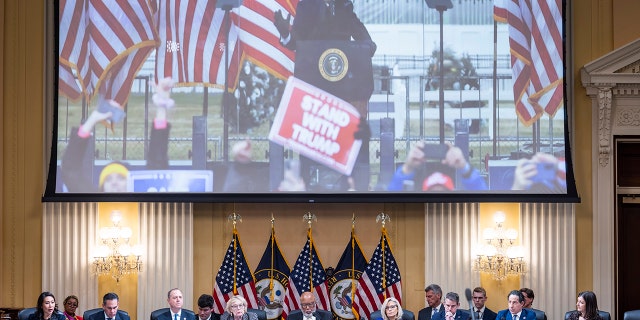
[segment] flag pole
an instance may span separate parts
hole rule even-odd
[[[316,215],[310,212],[308,212],[303,215],[303,220],[307,222],[308,227],[309,249],[309,272],[310,278],[309,276],[310,286],[310,292],[314,292],[313,279],[313,257],[312,255],[313,251],[312,228],[312,222],[317,221],[317,219]]]
[[[274,277],[274,259],[275,231],[275,219],[272,212],[271,217],[271,235],[270,239],[271,245],[271,263],[270,261],[271,270],[269,278],[270,278],[269,284],[270,296],[270,300],[273,301],[274,299],[273,285]]]
[[[355,281],[355,222],[356,218],[355,217],[355,213],[353,213],[352,216],[351,240],[351,274],[354,278],[353,280]],[[351,292],[351,301],[354,301],[356,289],[357,285],[356,285],[352,285]],[[357,284],[357,280],[356,283]]]
[[[237,271],[237,263],[236,259],[237,255],[237,231],[236,226],[238,222],[242,222],[241,216],[234,211],[229,215],[228,220],[232,221],[233,235],[233,290],[233,294],[236,295],[238,294],[237,287],[237,277],[236,279]]]
[[[381,222],[381,232],[382,234],[380,242],[381,249],[382,271],[382,281],[381,286],[383,290],[383,295],[385,299],[387,298],[386,285],[386,256],[385,252],[386,228],[385,226],[387,221],[390,221],[390,216],[382,211],[376,218],[376,222]]]

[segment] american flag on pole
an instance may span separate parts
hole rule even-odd
[[[274,10],[294,13],[296,0],[245,0],[242,6],[231,10],[229,16],[230,21],[228,49],[225,44],[227,35],[224,26],[225,11],[216,7],[216,1],[202,0],[156,0],[152,6],[156,11],[157,25],[160,45],[157,51],[156,66],[156,80],[171,76],[178,86],[192,86],[199,85],[223,88],[225,81],[225,51],[228,50],[228,82],[231,88],[235,88],[241,63],[245,59],[284,79],[293,73],[294,54],[279,44],[279,34],[273,23]]]
[[[258,305],[256,297],[256,293],[254,277],[249,268],[244,255],[237,232],[234,228],[233,237],[217,275],[213,292],[214,301],[213,312],[220,314],[224,313],[227,300],[231,297],[237,295],[241,295],[247,300],[248,308],[257,308]]]
[[[157,45],[152,15],[146,0],[61,0],[59,19],[60,26],[59,45],[59,92],[73,101],[83,96],[89,101],[99,92],[101,99],[112,99],[124,106],[128,98],[134,78],[144,62]]]
[[[279,34],[273,22],[274,14],[277,10],[281,10],[285,17],[289,14],[294,18],[298,0],[245,0],[242,7],[238,11],[237,27],[240,40],[242,47],[243,54],[256,65],[268,71],[281,79],[286,79],[293,74],[295,53],[280,44]]]
[[[564,79],[563,62],[563,34],[562,13],[563,9],[561,0],[494,0],[494,18],[498,21],[509,23],[509,38],[513,76],[513,88],[517,114],[521,122],[527,126],[532,124],[536,121],[545,113],[553,117],[558,110],[563,106],[563,83]]]
[[[256,280],[256,289],[258,296],[259,307],[267,312],[267,319],[278,319],[282,313],[282,308],[290,273],[290,269],[280,249],[275,237],[275,231],[272,226],[271,235],[269,241],[262,257],[254,273]]]
[[[284,301],[283,312],[282,314],[285,319],[291,310],[301,309],[300,302],[300,295],[304,292],[310,291],[314,293],[319,309],[330,310],[330,304],[328,289],[326,283],[326,274],[322,264],[317,254],[311,235],[311,229],[309,229],[307,240],[305,245],[298,257],[290,275],[286,295]]]
[[[376,311],[385,299],[389,297],[395,297],[402,304],[401,281],[401,275],[387,238],[386,230],[383,226],[380,242],[376,248],[372,257],[368,264],[366,265],[364,273],[359,281],[354,301],[354,308],[357,313],[359,318],[365,318],[369,319],[372,312]]]

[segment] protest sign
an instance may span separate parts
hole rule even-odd
[[[269,139],[274,142],[310,158],[345,175],[350,175],[361,145],[361,141],[354,138],[354,134],[358,129],[360,114],[354,107],[345,101],[318,88],[294,77],[289,77],[269,135]]]

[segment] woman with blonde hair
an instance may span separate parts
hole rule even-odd
[[[394,297],[390,297],[385,299],[381,307],[382,320],[400,320],[402,317],[403,311],[398,300]]]
[[[245,298],[241,296],[237,295],[232,297],[226,302],[225,312],[221,315],[220,320],[258,320],[256,313],[247,312],[247,302]]]

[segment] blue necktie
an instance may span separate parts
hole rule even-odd
[[[178,320],[178,314],[174,314],[174,320]]]

